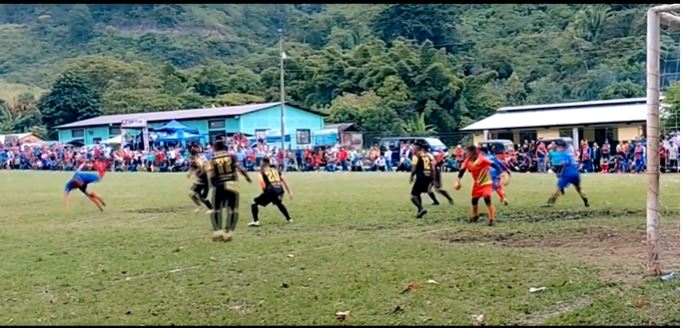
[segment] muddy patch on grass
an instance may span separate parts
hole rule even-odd
[[[606,227],[579,227],[574,229],[564,229],[554,232],[548,232],[544,234],[531,234],[520,232],[488,232],[480,234],[471,234],[470,232],[446,230],[431,232],[431,237],[441,240],[453,243],[484,243],[508,247],[567,247],[594,246],[612,241],[616,241],[626,243],[639,243],[643,236],[641,231],[631,230],[614,229]]]
[[[636,216],[645,216],[645,208],[637,209],[621,209],[617,210],[611,209],[558,209],[549,208],[545,209],[539,209],[531,211],[515,212],[506,212],[502,215],[506,221],[538,222],[545,221],[572,220],[590,219],[593,218]],[[679,210],[669,210],[665,211],[661,211],[661,215],[666,216],[679,216]]]
[[[563,228],[553,231],[532,232],[510,231],[490,231],[473,233],[464,229],[456,230],[440,230],[424,232],[428,237],[449,243],[498,246],[516,248],[524,248],[546,251],[568,259],[586,261],[595,264],[605,269],[604,277],[606,281],[630,282],[641,279],[645,270],[644,266],[646,257],[646,232],[644,228],[640,229],[614,228],[603,226]],[[679,271],[680,263],[679,223],[663,225],[660,248],[663,267],[668,271]]]

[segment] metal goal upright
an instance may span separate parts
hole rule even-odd
[[[647,60],[646,67],[647,71],[646,80],[647,114],[646,132],[647,136],[647,169],[648,185],[646,211],[647,253],[647,271],[658,276],[662,272],[660,261],[660,231],[659,216],[660,160],[658,155],[660,138],[660,41],[661,23],[679,28],[680,22],[679,12],[680,4],[654,6],[647,11]]]

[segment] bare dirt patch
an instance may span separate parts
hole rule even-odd
[[[601,226],[564,228],[552,231],[545,230],[538,233],[493,231],[477,234],[460,230],[441,230],[425,232],[429,237],[450,243],[483,244],[506,247],[537,249],[551,252],[559,256],[586,261],[595,264],[604,269],[606,281],[613,281],[630,282],[641,279],[644,272],[646,239],[646,232],[643,227],[639,229],[614,228]],[[678,271],[680,264],[679,223],[663,225],[661,245],[663,264],[665,271]]]

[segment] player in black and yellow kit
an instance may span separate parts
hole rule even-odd
[[[192,186],[189,193],[190,199],[198,206],[195,212],[197,212],[204,207],[209,211],[212,209],[211,204],[208,199],[209,189],[209,183],[207,174],[205,170],[205,163],[201,158],[199,146],[194,142],[189,148],[190,156],[189,162],[190,168],[188,175],[192,180]]]
[[[413,185],[411,192],[411,201],[418,209],[416,217],[419,219],[423,217],[427,212],[422,205],[421,194],[429,192],[435,182],[435,162],[432,156],[426,150],[426,145],[418,142],[413,145],[412,171],[410,177],[410,181]]]
[[[287,222],[292,222],[289,214],[287,208],[283,205],[282,200],[285,190],[291,199],[294,198],[286,181],[279,170],[270,166],[270,159],[264,157],[259,175],[262,193],[254,199],[251,208],[253,217],[253,221],[248,226],[260,226],[258,215],[258,206],[262,206],[264,207],[271,203],[273,203],[281,212],[284,216]]]
[[[434,205],[438,205],[440,204],[437,199],[433,191],[434,190],[443,196],[447,199],[450,205],[455,204],[452,198],[446,190],[441,187],[443,187],[442,180],[442,169],[444,165],[444,156],[440,161],[436,160],[435,168],[434,173],[435,175],[434,182],[431,189],[427,193],[432,200]]]
[[[236,156],[228,153],[226,144],[223,139],[219,139],[214,144],[214,156],[206,163],[206,169],[210,183],[213,189],[211,221],[213,228],[213,240],[231,241],[238,221],[239,199],[239,194],[237,182],[238,178],[237,173],[241,174],[251,184],[251,180],[245,170],[240,166]],[[222,210],[227,209],[227,215],[229,219],[226,223],[225,229],[222,231]]]

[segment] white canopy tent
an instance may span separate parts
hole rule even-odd
[[[123,135],[121,134],[108,139],[104,140],[99,143],[103,144],[115,145],[119,145],[122,143]]]

